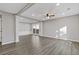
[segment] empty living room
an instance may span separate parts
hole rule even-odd
[[[79,55],[79,3],[0,3],[0,55]]]

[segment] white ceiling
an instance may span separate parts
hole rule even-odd
[[[25,5],[28,5],[25,3],[0,3],[0,11],[5,11],[6,12],[15,14],[21,10],[21,9],[25,7]]]
[[[27,23],[33,23],[37,22],[37,21],[26,18],[23,18],[19,16],[16,16],[16,22],[20,22]]]
[[[20,14],[23,16],[35,19],[40,20],[47,20],[44,16],[44,14],[49,13],[47,12],[53,13],[54,12],[55,13],[55,17],[50,18],[52,19],[57,18],[68,16],[69,16],[77,14],[79,14],[79,3],[60,3],[60,5],[58,6],[56,6],[56,3],[39,3],[35,4],[28,9],[22,13]]]
[[[27,9],[28,6],[28,3],[0,3],[0,11],[5,11],[5,12],[12,13],[12,14],[15,14],[18,13],[20,11],[22,12],[19,15],[22,16],[26,18],[28,17],[29,19],[32,19],[33,18],[33,21],[35,19],[36,20],[42,21],[42,20],[48,20],[45,16],[46,13],[53,13],[54,12],[55,13],[55,17],[51,17],[50,19],[60,18],[60,17],[66,17],[66,16],[76,15],[76,14],[79,14],[79,3],[60,3],[60,5],[59,6],[56,6],[56,3],[36,3],[36,4],[34,4],[34,5],[30,6],[30,8]],[[22,10],[23,8],[24,10]],[[26,6],[26,7],[25,6]],[[24,7],[25,7],[25,8]],[[22,10],[22,11],[21,10]]]

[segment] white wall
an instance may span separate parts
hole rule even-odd
[[[15,19],[14,15],[8,13],[0,12],[0,15],[2,15],[2,45],[12,43],[16,40],[13,38],[15,38],[14,33],[14,27]]]
[[[39,35],[42,36],[43,36],[43,22],[39,22],[40,24],[40,30]]]
[[[20,17],[21,18],[17,18],[16,16],[16,42],[19,42],[19,36],[26,35],[32,34],[31,33],[31,25],[29,19],[24,19]]]
[[[25,35],[30,34],[30,24],[20,23],[18,25],[18,30],[17,30],[19,35]]]
[[[44,26],[44,31],[43,29],[44,33],[44,36],[55,38],[68,40],[79,41],[79,15],[74,15],[76,16],[71,16],[58,19],[47,21],[45,21],[43,25],[44,25],[43,28]]]
[[[31,33],[30,30],[30,26],[32,25],[25,23],[21,23],[17,22],[16,25],[16,31],[18,35],[26,35]]]
[[[1,15],[0,17],[0,43],[2,41],[1,38],[1,32],[2,34],[1,25],[2,27],[1,23],[2,25],[1,20]]]

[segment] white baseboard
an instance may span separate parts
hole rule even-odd
[[[43,37],[53,38],[62,40],[66,40],[63,38],[64,39],[60,38],[52,37],[51,36],[39,35]],[[79,40],[67,39],[67,40],[75,42],[79,42]]]
[[[58,39],[65,40],[65,39],[58,38],[49,36],[42,35],[38,35],[44,37],[45,37]],[[9,41],[11,42],[2,42],[2,45],[8,44],[15,43],[14,41]],[[78,40],[67,39],[70,41],[77,42],[79,42]],[[19,42],[18,40],[16,43]]]
[[[2,42],[2,45],[8,44],[15,43],[14,41],[9,41],[11,42]]]

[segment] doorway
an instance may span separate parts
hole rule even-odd
[[[38,24],[33,24],[33,35],[39,35],[40,25]]]

